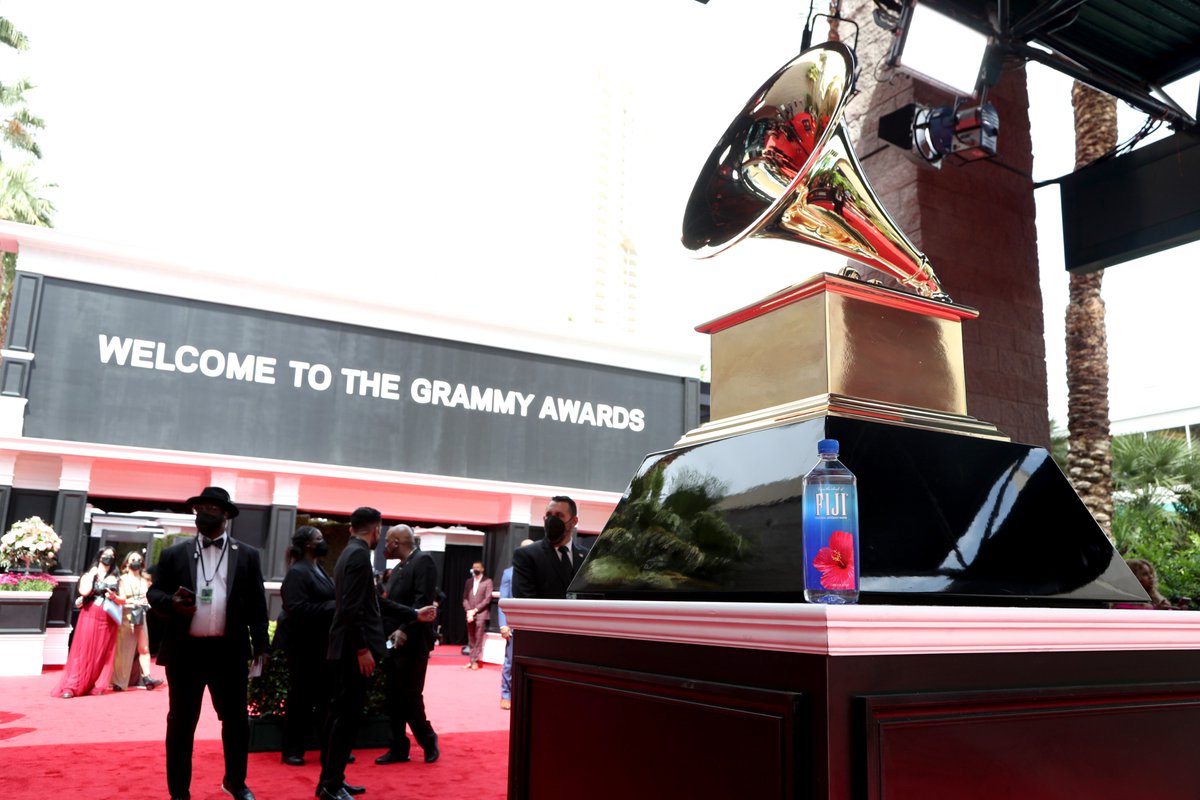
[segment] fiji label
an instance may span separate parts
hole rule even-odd
[[[857,545],[858,531],[856,498],[852,490],[811,487],[805,493],[803,530],[805,558],[805,586],[808,591],[854,591],[858,589]]]

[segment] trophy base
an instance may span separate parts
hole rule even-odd
[[[1008,439],[992,425],[968,416],[962,349],[961,322],[979,316],[977,311],[965,306],[925,299],[914,295],[831,274],[822,274],[696,328],[711,337],[713,383],[709,423],[685,435],[678,444],[694,443],[829,414],[997,439]]]

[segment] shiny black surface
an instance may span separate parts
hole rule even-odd
[[[817,461],[816,444],[821,437],[840,440],[843,463],[859,477],[861,602],[1084,606],[1145,601],[1144,592],[1044,448],[858,420],[827,417],[649,455],[644,461],[570,588],[572,597],[624,599],[802,600],[802,477]]]

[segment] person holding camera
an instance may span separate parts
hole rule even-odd
[[[118,632],[112,679],[113,691],[125,691],[133,680],[135,663],[137,667],[136,685],[151,690],[161,684],[161,680],[152,678],[150,672],[151,664],[148,634],[146,624],[146,615],[149,605],[147,598],[149,583],[143,572],[144,560],[142,552],[134,550],[128,553],[123,560],[118,592],[125,601],[123,620]]]
[[[78,588],[81,601],[79,614],[72,642],[62,677],[53,693],[64,699],[90,693],[101,694],[108,688],[114,660],[115,644],[121,616],[121,609],[125,602],[118,590],[119,579],[115,551],[112,547],[104,547],[99,552],[91,568],[80,577]]]

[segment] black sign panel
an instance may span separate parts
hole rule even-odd
[[[262,457],[433,474],[617,491],[623,489],[646,453],[671,445],[685,430],[685,379],[681,378],[291,316],[47,278],[42,283],[24,432],[25,436]]]

